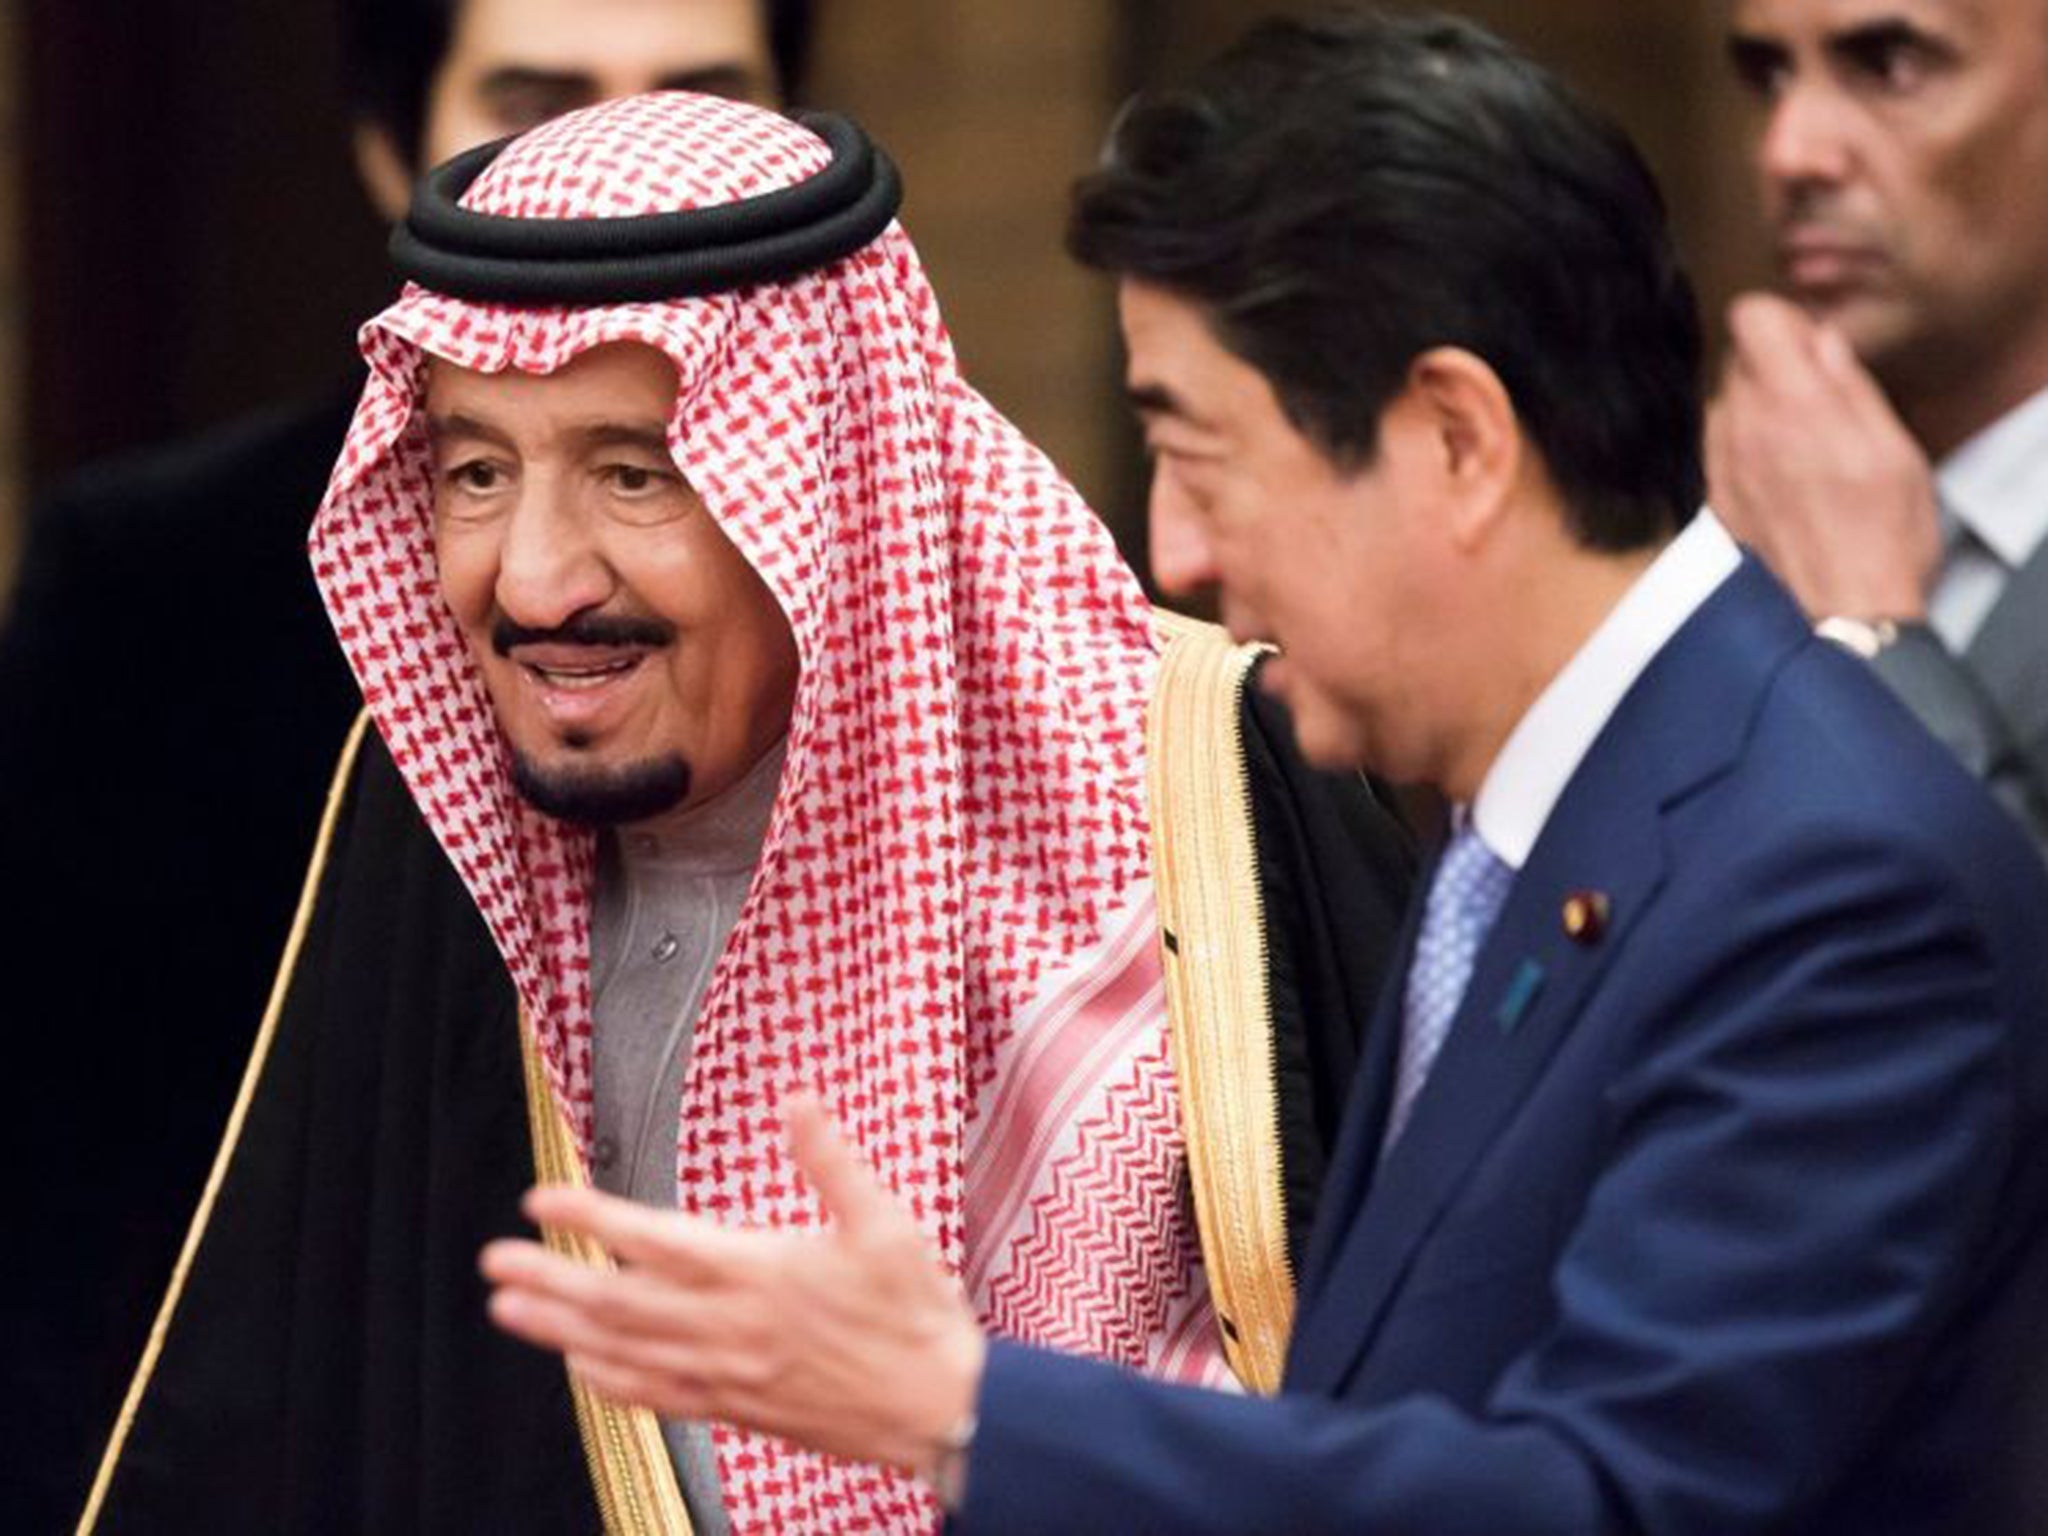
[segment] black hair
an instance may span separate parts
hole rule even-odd
[[[419,164],[427,103],[433,80],[447,55],[461,0],[338,0],[344,97],[352,117],[388,130],[409,165]],[[759,0],[765,8],[770,51],[784,101],[799,99],[809,60],[814,16],[813,0]]]
[[[1449,17],[1348,9],[1263,23],[1181,89],[1137,98],[1116,123],[1102,165],[1075,186],[1068,245],[1086,265],[1153,283],[1198,305],[1220,342],[1267,378],[1292,423],[1341,467],[1363,467],[1375,457],[1380,419],[1419,354],[1439,345],[1464,347],[1494,368],[1567,504],[1575,537],[1585,546],[1616,551],[1653,544],[1690,519],[1703,497],[1700,319],[1653,178],[1623,133],[1573,99],[1555,78],[1476,25]]]

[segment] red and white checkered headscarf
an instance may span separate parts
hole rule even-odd
[[[361,333],[371,376],[311,538],[316,576],[373,715],[417,801],[487,919],[536,1029],[555,1091],[586,1144],[591,1116],[589,940],[593,839],[521,803],[478,670],[439,592],[431,532],[431,480],[419,407],[427,354],[473,370],[549,372],[599,344],[633,339],[667,353],[682,380],[668,437],[677,464],[788,614],[802,664],[783,779],[749,897],[703,1003],[683,1099],[677,1159],[683,1206],[736,1222],[802,1228],[822,1219],[783,1152],[775,1105],[788,1088],[821,1086],[842,1126],[911,1208],[997,1331],[1177,1376],[1215,1379],[1221,1362],[1187,1202],[1148,871],[1143,742],[1155,653],[1146,602],[1099,523],[1043,456],[963,382],[912,244],[894,224],[866,249],[797,280],[687,300],[580,309],[517,309],[451,299],[413,286]],[[722,100],[668,93],[594,107],[536,129],[504,151],[463,198],[468,208],[523,217],[597,217],[722,205],[805,179],[827,158],[821,141],[787,119]],[[934,1507],[907,1479],[719,1429],[722,1491],[738,1528],[753,1531],[929,1529]]]

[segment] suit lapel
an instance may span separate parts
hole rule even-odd
[[[2036,760],[2048,754],[2048,552],[2046,540],[2014,575],[1968,649],[1966,663],[1981,681],[2016,738]]]
[[[1575,778],[1571,797],[1576,815],[1556,814],[1515,884],[1480,954],[1451,1030],[1400,1136],[1372,1177],[1347,1233],[1329,1235],[1328,1271],[1345,1275],[1331,1306],[1311,1309],[1300,1325],[1291,1384],[1306,1390],[1337,1390],[1370,1341],[1413,1256],[1479,1157],[1527,1094],[1578,1016],[1597,977],[1661,886],[1664,872],[1655,805],[1628,783],[1617,753],[1606,753],[1598,771]],[[1577,943],[1564,932],[1563,906],[1575,893],[1604,895],[1610,916],[1598,943]],[[1560,821],[1589,819],[1588,810],[1601,821],[1597,839]],[[1368,1164],[1378,1149],[1380,1114],[1371,1144],[1353,1153]]]
[[[1288,1390],[1339,1394],[1368,1350],[1416,1252],[1484,1152],[1529,1092],[1584,1009],[1605,967],[1655,900],[1665,878],[1663,810],[1732,762],[1769,674],[1809,633],[1790,602],[1754,561],[1747,561],[1669,642],[1621,703],[1560,798],[1480,954],[1451,1031],[1400,1139],[1375,1171],[1386,1092],[1377,1072],[1362,1077],[1332,1169],[1332,1184],[1309,1249],[1315,1294],[1305,1295],[1285,1378]],[[1604,921],[1575,938],[1567,931],[1566,902],[1604,897]],[[1385,991],[1375,1029],[1399,1036],[1399,980]],[[1404,966],[1413,953],[1413,919],[1401,952]]]

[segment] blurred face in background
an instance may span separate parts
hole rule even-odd
[[[357,130],[359,168],[376,206],[390,222],[403,216],[415,174],[477,144],[526,130],[554,116],[599,102],[658,89],[686,89],[778,107],[782,93],[768,39],[767,6],[760,0],[459,0],[447,50],[431,81],[422,117],[419,164],[410,163],[388,131],[368,122]]]
[[[2041,0],[1733,0],[1729,41],[1730,62],[1758,107],[1753,162],[1783,284],[1793,298],[1840,330],[1894,395],[1968,386],[2009,358],[2036,380],[2048,367],[2048,4]]]
[[[424,119],[422,158],[430,166],[478,143],[527,129],[557,115],[602,101],[659,89],[687,89],[774,107],[781,96],[769,47],[765,6],[757,0],[462,0],[446,57],[434,79]]]

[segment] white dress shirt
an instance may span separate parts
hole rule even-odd
[[[1482,841],[1510,868],[1521,869],[1560,795],[1629,689],[1671,637],[1741,563],[1738,547],[1710,510],[1704,509],[1654,560],[1522,716],[1487,773],[1470,811]]]
[[[1949,650],[1958,656],[1966,651],[2014,573],[2024,566],[2048,536],[2048,390],[2042,390],[1973,437],[1945,459],[1936,471],[1936,487],[1943,518],[1947,554],[1929,600],[1928,622]]]

